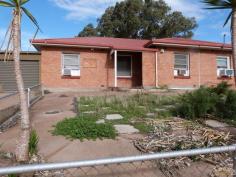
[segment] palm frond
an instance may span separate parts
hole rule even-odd
[[[14,7],[14,4],[4,1],[0,0],[0,6],[9,7]]]
[[[20,0],[20,4],[21,6],[25,4],[31,0]]]
[[[223,26],[225,27],[227,23],[228,23],[232,16],[233,12],[234,11],[231,11],[226,20]]]
[[[40,29],[39,25],[36,19],[35,18],[31,13],[31,12],[26,9],[27,8],[22,7],[21,8],[23,11],[27,16],[33,23],[38,29]]]
[[[19,7],[19,3],[18,0],[9,0],[17,7]]]
[[[217,8],[222,9],[232,8],[233,4],[231,1],[223,0],[204,0],[201,2],[209,6],[210,7],[206,9],[219,9]]]

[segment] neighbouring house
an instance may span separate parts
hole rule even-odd
[[[124,88],[153,88],[165,86],[175,89],[186,89],[197,88],[203,85],[214,85],[223,81],[227,81],[234,86],[234,75],[231,45],[227,44],[178,38],[168,38],[148,40],[125,39],[121,38],[95,37],[77,37],[75,38],[43,39],[35,39],[32,42],[36,49],[41,52],[41,81],[44,87],[49,90],[68,89],[74,89],[78,90],[89,89]]]
[[[25,88],[27,88],[40,84],[40,53],[38,52],[21,52],[20,56],[21,60],[21,67]],[[5,52],[0,52],[0,92],[12,92],[17,91],[17,87],[16,82],[14,68],[14,62],[11,54],[5,62],[4,60],[5,56]]]

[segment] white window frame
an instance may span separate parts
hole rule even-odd
[[[117,60],[117,64],[119,61],[119,56],[126,57],[130,57],[131,64],[130,62],[131,66],[130,69],[131,67],[131,75],[123,76],[119,76],[118,71],[118,63],[117,66],[117,77],[120,78],[132,78],[133,76],[133,67],[132,62],[133,64],[133,59],[132,55],[127,55],[123,54],[125,55],[119,54],[118,53]]]
[[[223,69],[221,68],[222,69],[218,68],[218,63],[217,65],[219,58],[223,58],[227,60],[227,68],[225,69],[231,69],[231,64],[230,57],[228,56],[220,56],[220,55],[216,57],[216,64],[217,76],[220,76],[220,72],[219,71]]]
[[[190,54],[188,53],[175,52],[174,55],[174,76],[177,76],[178,76],[178,74],[176,75],[175,72],[175,71],[180,70],[186,70],[187,72],[187,74],[185,76],[189,77],[190,75]],[[181,69],[175,68],[175,63],[176,59],[175,56],[178,55],[183,55],[187,56],[187,69]]]
[[[77,58],[79,62],[79,67],[78,71],[80,72],[81,71],[80,58],[80,54],[78,53],[62,53],[61,62],[61,75],[63,76],[67,76],[65,75],[64,74],[64,68],[65,70],[64,63],[64,57],[67,55],[72,55],[77,56]],[[72,69],[70,70],[74,70],[76,69]],[[80,74],[79,75],[80,77]]]

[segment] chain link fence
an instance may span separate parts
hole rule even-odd
[[[58,163],[38,164],[19,166],[3,168],[0,168],[0,175],[18,174],[29,173],[34,174],[34,176],[43,177],[85,177],[153,177],[219,177],[236,177],[236,172],[235,174],[236,166],[236,144],[231,146],[217,147],[200,149],[196,149],[180,151],[167,152],[137,156],[125,157],[102,159],[96,160],[82,161],[72,162]],[[163,159],[182,158],[198,156],[212,154],[216,153],[228,153],[231,155],[230,162],[226,164],[221,167],[217,167],[208,162],[208,163],[200,161],[193,163],[193,165],[183,168],[168,170],[164,168],[166,166],[159,166]],[[228,168],[228,171],[221,170],[221,168]],[[218,169],[218,172],[214,171],[214,170]]]

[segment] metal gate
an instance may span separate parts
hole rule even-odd
[[[5,61],[0,61],[0,83],[4,92],[12,92],[17,90],[17,87],[15,78],[14,67],[14,63],[13,61],[9,61],[3,62]],[[39,61],[21,61],[21,67],[25,88],[33,87],[32,86],[40,84],[39,73]]]

